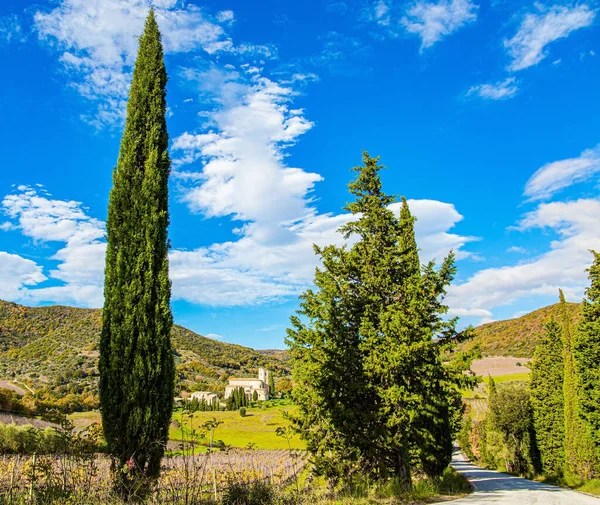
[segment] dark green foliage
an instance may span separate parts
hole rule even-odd
[[[489,429],[496,430],[501,434],[503,442],[508,450],[507,469],[513,472],[523,474],[533,474],[539,465],[538,456],[533,429],[533,416],[529,391],[526,384],[516,383],[504,385],[495,394],[489,397]]]
[[[245,417],[247,412],[245,407],[241,407],[239,410],[240,415],[241,417]]]
[[[588,269],[590,285],[586,290],[586,298],[583,302],[583,316],[578,329],[574,351],[576,368],[580,383],[580,412],[589,427],[596,452],[596,461],[600,461],[600,254],[592,250],[594,257],[593,265]],[[600,472],[600,468],[596,468],[596,473]]]
[[[270,373],[269,376],[269,394],[271,397],[275,396],[276,393],[274,376],[273,373]]]
[[[487,399],[487,412],[484,418],[478,418],[470,410],[465,416],[458,437],[462,450],[470,457],[487,466],[529,476],[537,474],[541,469],[539,453],[536,443],[530,394],[527,385],[523,383],[510,383],[498,387]]]
[[[226,409],[231,411],[240,409],[241,407],[245,407],[249,406],[249,401],[246,395],[245,391],[243,387],[236,387],[226,401]]]
[[[258,402],[258,395],[257,391],[254,391],[252,397],[252,401],[256,402],[257,400]]]
[[[455,331],[456,320],[444,321],[445,308],[442,299],[455,271],[452,254],[437,269],[432,262],[421,269],[414,233],[414,220],[404,199],[399,218],[388,208],[395,199],[382,191],[378,160],[364,153],[363,166],[353,169],[359,174],[349,187],[356,200],[346,206],[356,219],[339,229],[353,244],[347,247],[314,247],[323,264],[315,273],[315,287],[302,294],[299,317],[293,316],[287,340],[294,362],[294,395],[301,412],[296,424],[314,455],[317,470],[331,478],[347,477],[359,467],[377,478],[394,473],[402,487],[410,487],[411,466],[416,465],[429,475],[440,476],[450,460],[454,430],[462,407],[458,389],[473,378],[462,373],[471,363],[468,354],[460,354],[448,368],[442,364],[441,350],[452,348],[461,337]]]
[[[276,503],[276,493],[273,487],[267,483],[261,482],[256,482],[247,484],[238,482],[230,484],[224,494],[222,501],[222,505],[271,505]]]
[[[563,383],[564,383],[563,342],[560,327],[553,319],[546,324],[544,335],[536,348],[531,366],[532,373],[530,382],[531,398],[537,443],[540,453],[543,472],[550,475],[560,475],[564,469],[564,432],[565,428]]]
[[[140,40],[127,109],[127,118],[109,200],[103,317],[100,344],[100,397],[103,426],[109,449],[120,470],[125,464],[151,479],[159,475],[162,456],[166,446],[173,402],[175,365],[170,339],[172,322],[168,260],[168,180],[170,169],[166,120],[166,87],[167,79],[159,30],[152,10]],[[118,477],[125,481],[130,480],[131,471]]]
[[[581,383],[577,371],[576,360],[574,352],[574,337],[571,326],[571,320],[569,316],[563,292],[560,292],[561,317],[563,342],[564,376],[564,402],[565,434],[565,469],[567,473],[579,479],[589,479],[593,477],[597,465],[592,441],[589,435],[588,427],[580,414]]]

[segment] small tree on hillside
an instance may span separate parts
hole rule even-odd
[[[563,386],[564,380],[563,343],[560,326],[552,319],[545,325],[544,334],[540,342],[536,347],[531,365],[531,379],[530,384],[535,433],[544,473],[559,475],[564,471],[564,431],[565,427]]]

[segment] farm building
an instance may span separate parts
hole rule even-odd
[[[200,402],[200,401],[204,400],[209,404],[213,402],[214,401],[218,401],[218,396],[217,394],[212,392],[203,391],[201,392],[195,392],[191,394],[190,399],[191,400],[196,400]]]

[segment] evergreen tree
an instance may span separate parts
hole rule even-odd
[[[146,21],[144,32],[139,41],[139,48],[127,108],[127,118],[109,200],[104,294],[105,298],[100,345],[100,395],[103,430],[116,468],[122,468],[125,463],[150,479],[159,475],[161,458],[165,450],[172,411],[174,387],[174,364],[170,338],[172,319],[170,307],[170,283],[168,275],[168,182],[170,163],[167,151],[168,139],[165,116],[166,109],[165,90],[167,79],[159,30],[152,10]],[[122,476],[121,484],[137,472],[129,472],[128,477]]]
[[[226,410],[231,411],[236,409],[234,394],[233,393],[227,398],[226,403]]]
[[[530,384],[533,413],[534,425],[541,462],[544,473],[558,475],[564,470],[564,442],[565,438],[564,397],[563,387],[564,379],[563,344],[560,326],[552,319],[545,326],[544,335],[536,347],[531,365],[531,379]]]
[[[571,475],[579,479],[587,480],[593,477],[596,464],[593,444],[589,435],[588,428],[580,415],[580,380],[577,373],[577,368],[574,353],[574,338],[571,328],[571,318],[568,312],[564,295],[561,289],[560,294],[560,311],[562,322],[564,373],[564,407],[565,429],[565,470]]]
[[[254,391],[253,394],[252,399],[255,403],[258,399],[258,395],[257,391]]]
[[[272,374],[269,374],[269,394],[272,398],[274,396],[276,392],[275,387],[275,383],[274,378]]]
[[[488,394],[490,397],[496,394],[497,392],[497,387],[495,381],[491,375],[488,375]]]
[[[590,287],[586,289],[586,298],[583,302],[583,317],[580,323],[575,346],[575,360],[578,376],[580,380],[580,412],[590,429],[591,435],[596,451],[596,461],[600,461],[600,254],[592,250],[594,257],[593,265],[588,269],[590,282]],[[596,474],[600,474],[600,468],[596,468]]]
[[[395,199],[382,191],[378,161],[364,152],[363,165],[354,169],[359,174],[349,187],[356,200],[345,207],[356,219],[340,228],[345,238],[354,242],[351,246],[315,248],[323,263],[315,275],[315,290],[309,290],[302,295],[299,317],[293,317],[287,340],[294,360],[294,397],[300,408],[300,415],[296,422],[315,457],[317,468],[329,476],[345,476],[358,466],[379,478],[394,472],[404,487],[410,487],[412,463],[418,464],[429,474],[439,475],[450,459],[453,432],[450,420],[450,383],[456,381],[457,369],[445,370],[440,355],[442,347],[456,339],[455,320],[445,322],[441,319],[447,308],[441,303],[446,287],[454,275],[453,256],[448,257],[437,270],[431,262],[422,273],[414,233],[414,220],[404,199],[399,220],[388,207]]]

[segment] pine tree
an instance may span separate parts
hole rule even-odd
[[[158,477],[160,462],[166,445],[173,404],[174,382],[174,364],[170,338],[172,319],[170,307],[170,282],[168,274],[168,182],[170,163],[167,151],[168,139],[165,116],[166,109],[165,90],[167,79],[159,30],[152,10],[140,40],[127,109],[127,118],[110,194],[107,225],[107,244],[104,293],[105,298],[100,345],[100,396],[103,427],[108,446],[117,469],[128,463],[136,472],[129,472],[126,480],[137,472],[150,478]]]
[[[590,282],[590,286],[586,290],[586,298],[583,302],[583,317],[579,326],[574,350],[577,373],[580,380],[580,412],[590,429],[591,435],[596,451],[596,461],[600,461],[600,254],[592,250],[594,257],[593,265],[588,269]],[[600,474],[600,469],[596,464],[596,474]]]
[[[543,470],[547,474],[560,475],[564,469],[564,445],[565,437],[564,398],[563,386],[564,380],[563,343],[560,326],[552,319],[545,326],[544,335],[536,347],[531,365],[531,375],[530,388],[535,432]]]
[[[315,290],[309,290],[302,295],[299,317],[293,317],[287,340],[294,362],[294,397],[300,408],[300,415],[296,422],[315,457],[318,469],[333,476],[344,476],[351,471],[354,462],[376,478],[394,473],[405,488],[411,484],[411,465],[418,464],[429,474],[440,474],[450,458],[452,435],[449,395],[450,383],[456,380],[455,371],[446,371],[440,357],[440,350],[455,339],[454,320],[446,322],[441,319],[447,308],[441,302],[447,285],[454,275],[453,256],[448,257],[438,270],[431,262],[422,273],[414,233],[414,221],[404,199],[399,220],[389,208],[395,199],[382,191],[378,160],[364,153],[362,166],[356,167],[357,177],[348,187],[355,200],[344,208],[356,218],[339,229],[347,239],[353,241],[352,246],[315,248],[323,263],[315,275]]]
[[[577,373],[577,368],[574,353],[574,338],[571,328],[571,320],[562,289],[559,293],[560,297],[560,312],[561,316],[564,354],[564,407],[565,429],[565,469],[567,473],[579,479],[587,480],[593,477],[596,464],[593,445],[586,425],[580,414],[580,379]]]

